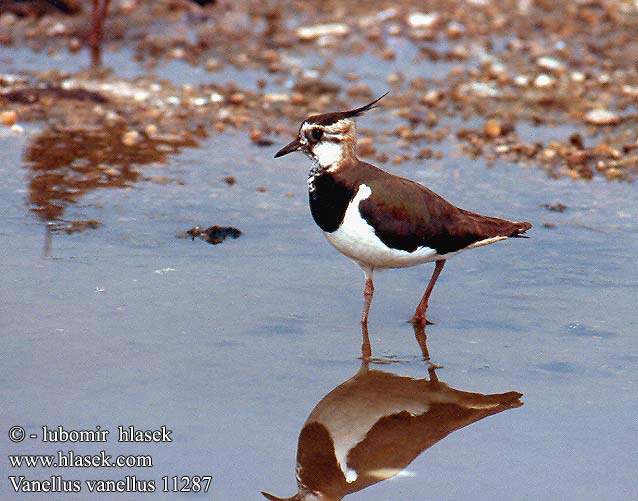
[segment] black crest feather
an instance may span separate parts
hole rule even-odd
[[[360,107],[350,110],[338,112],[332,112],[324,114],[310,116],[305,120],[309,123],[328,126],[340,120],[359,116],[368,111],[377,107],[377,103],[382,99],[389,94],[390,90],[373,101]]]

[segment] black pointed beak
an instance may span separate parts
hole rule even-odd
[[[301,148],[301,144],[298,139],[295,139],[287,145],[285,146],[277,152],[273,157],[277,158],[292,152],[297,151]]]

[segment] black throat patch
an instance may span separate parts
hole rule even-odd
[[[324,172],[312,177],[309,181],[311,188],[309,191],[309,201],[311,213],[316,224],[325,232],[331,233],[337,230],[342,222],[348,205],[354,196],[355,192],[346,186],[337,182],[331,174]]]

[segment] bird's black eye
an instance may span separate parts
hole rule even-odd
[[[311,136],[314,141],[318,141],[322,138],[323,134],[323,130],[316,128],[311,130]]]

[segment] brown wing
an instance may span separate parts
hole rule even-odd
[[[441,255],[460,250],[482,240],[501,236],[506,237],[519,236],[533,225],[526,222],[516,222],[480,215],[458,208],[424,186],[412,181],[390,175],[391,179],[377,178],[366,182],[372,190],[371,196],[361,202],[359,207],[362,217],[373,226],[378,237],[387,245],[393,248],[411,252],[422,246],[433,248]]]

